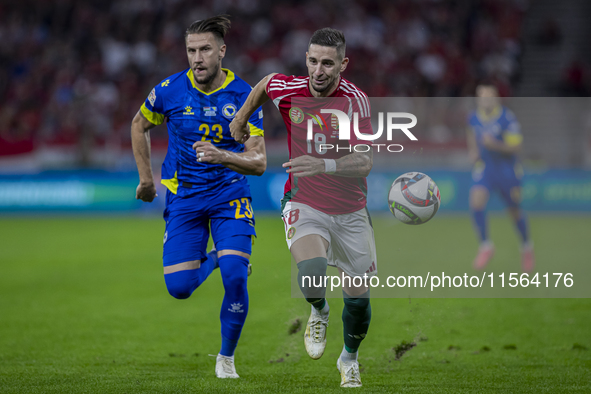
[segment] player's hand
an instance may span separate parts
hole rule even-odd
[[[485,148],[493,150],[497,147],[497,143],[498,141],[491,135],[486,133],[482,135],[482,143]]]
[[[145,183],[140,182],[136,190],[136,199],[146,202],[152,202],[157,195],[156,188],[153,182]]]
[[[226,158],[227,152],[214,146],[210,141],[197,141],[192,146],[196,151],[197,161],[203,163],[205,162],[213,164],[223,164]]]
[[[291,159],[290,161],[283,164],[282,167],[287,168],[286,173],[292,173],[296,177],[301,177],[312,176],[324,173],[325,169],[325,165],[324,160],[314,157],[306,155]]]
[[[244,123],[240,121],[235,117],[229,125],[231,134],[234,139],[238,142],[244,144],[250,137],[250,130],[248,126],[248,123]]]

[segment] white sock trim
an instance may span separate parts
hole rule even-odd
[[[353,353],[349,353],[346,349],[344,345],[343,348],[343,349],[340,357],[342,361],[346,362],[357,361],[358,357],[358,352]]]

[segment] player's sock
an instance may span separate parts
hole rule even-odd
[[[344,346],[340,357],[343,362],[348,362],[357,361],[358,357],[358,351],[351,351],[354,349],[348,348],[345,344]]]
[[[178,299],[184,299],[189,298],[193,291],[199,287],[207,278],[211,273],[215,263],[209,258],[208,258],[201,262],[200,268],[191,270],[186,270],[164,275],[167,289],[172,296]]]
[[[344,301],[344,305],[342,317],[343,323],[345,350],[350,353],[356,353],[359,347],[361,342],[367,334],[371,319],[371,308],[369,294],[369,291],[359,298],[352,298],[343,291]]]
[[[475,225],[480,242],[483,243],[487,241],[487,231],[486,210],[473,210],[472,213],[474,225]]]
[[[229,357],[229,355],[233,356],[238,343],[238,340],[231,340],[227,338],[222,335],[222,342],[221,349],[219,353],[222,355]]]
[[[316,309],[320,311],[322,311],[327,308],[327,304],[328,305],[325,298],[306,298],[306,301],[312,305]]]
[[[316,309],[321,310],[327,307],[325,296],[326,289],[323,285],[327,269],[327,259],[322,257],[318,257],[312,259],[304,260],[297,264],[298,268],[298,284],[306,300],[313,305]]]
[[[217,250],[214,249],[208,253],[208,258],[212,260],[213,264],[213,269],[215,269],[219,268],[219,262],[217,254]]]
[[[522,213],[520,217],[515,223],[518,231],[521,237],[523,245],[528,244],[529,240],[529,235],[526,216]]]
[[[222,336],[222,347],[219,353],[225,356],[233,356],[237,344],[248,312],[247,272],[249,261],[245,257],[229,254],[219,257],[220,269],[224,286],[225,292],[220,315]]]

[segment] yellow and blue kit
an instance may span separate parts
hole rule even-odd
[[[500,141],[510,145],[516,145],[521,143],[522,137],[519,124],[514,114],[504,106],[498,106],[488,115],[479,110],[473,112],[468,119],[469,126],[474,135],[479,150],[480,160],[475,164],[472,174],[474,184],[486,187],[489,191],[498,190],[507,204],[513,207],[519,203],[515,195],[514,188],[520,186],[523,172],[520,162],[515,154],[507,154],[490,150],[483,146],[483,136],[487,134]]]
[[[247,274],[252,243],[250,238],[255,235],[254,216],[251,206],[251,195],[246,177],[222,165],[196,161],[196,153],[192,146],[196,141],[209,141],[218,148],[238,153],[244,152],[244,145],[236,142],[231,136],[229,125],[251,91],[251,87],[229,70],[221,69],[227,77],[220,88],[210,92],[202,92],[195,83],[191,68],[163,80],[153,89],[140,109],[143,116],[157,126],[166,120],[169,138],[167,154],[162,167],[162,182],[167,188],[164,216],[166,223],[164,238],[163,257],[165,283],[170,294],[177,299],[187,299],[207,278],[215,268],[219,267],[225,291],[220,314],[222,339],[221,355],[233,356],[248,310]],[[263,136],[262,119],[262,109],[260,108],[249,118],[250,136]],[[216,252],[206,253],[210,230],[216,249],[228,252],[218,258]]]
[[[236,142],[231,136],[228,126],[252,89],[249,85],[229,70],[223,69],[227,76],[222,86],[214,91],[206,93],[202,91],[195,85],[192,75],[192,70],[188,69],[172,76],[159,83],[151,92],[141,108],[141,113],[152,123],[156,125],[162,124],[166,118],[169,138],[168,151],[162,167],[162,183],[174,194],[182,197],[199,194],[203,197],[212,196],[223,199],[219,192],[234,198],[236,190],[244,190],[237,193],[250,195],[245,176],[237,173],[220,164],[197,163],[195,151],[191,148],[195,141],[211,141],[216,147],[234,152],[244,152],[244,145]],[[252,136],[262,136],[262,110],[260,107],[248,121]]]
[[[164,217],[167,222],[163,257],[165,266],[191,260],[197,260],[205,257],[205,250],[209,234],[209,219],[235,219],[231,229],[218,228],[218,223],[212,223],[212,236],[215,243],[234,234],[255,235],[254,218],[250,202],[250,190],[245,176],[222,165],[198,162],[192,144],[197,141],[210,141],[218,148],[239,153],[244,151],[244,145],[235,141],[230,134],[229,125],[252,89],[249,85],[229,70],[222,69],[227,75],[222,87],[208,93],[201,91],[194,82],[191,68],[163,80],[153,89],[139,111],[152,123],[158,125],[166,121],[169,137],[167,154],[162,166],[162,183],[167,187],[166,206]],[[252,136],[262,136],[262,110],[260,107],[248,120]]]

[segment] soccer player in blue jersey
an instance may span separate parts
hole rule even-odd
[[[472,175],[473,179],[473,185],[470,191],[470,207],[476,232],[479,238],[480,246],[473,265],[477,269],[483,269],[494,255],[494,246],[488,237],[486,213],[486,207],[491,191],[498,191],[507,205],[509,213],[514,222],[522,242],[522,271],[531,272],[535,266],[533,248],[529,235],[527,219],[520,207],[521,197],[521,180],[523,172],[517,156],[522,144],[522,137],[519,124],[512,112],[501,105],[496,87],[482,84],[478,86],[476,91],[477,99],[477,110],[470,115],[467,135],[468,147],[471,160],[475,163]]]
[[[234,363],[234,354],[248,311],[247,280],[252,241],[255,232],[250,190],[245,175],[260,175],[266,170],[266,157],[262,126],[262,109],[258,108],[248,121],[251,137],[245,144],[237,143],[230,134],[229,124],[250,93],[251,87],[228,69],[220,68],[226,52],[224,37],[230,27],[230,20],[223,15],[195,22],[185,32],[185,43],[190,68],[166,78],[153,89],[133,120],[131,129],[132,143],[140,180],[136,193],[136,198],[149,203],[157,196],[151,167],[149,129],[166,121],[169,138],[168,151],[162,166],[162,182],[166,187],[165,228],[163,254],[164,276],[168,291],[175,298],[186,299],[202,284],[215,268],[219,267],[225,291],[220,314],[222,343],[216,362],[215,375],[220,378],[238,378]],[[206,253],[210,227],[216,251]]]

